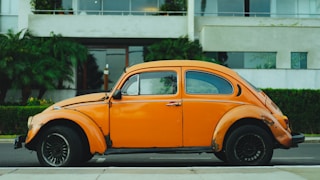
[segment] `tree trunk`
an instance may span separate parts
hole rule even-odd
[[[44,98],[43,97],[43,96],[47,90],[46,88],[42,87],[39,88],[39,93],[37,98],[40,99]]]
[[[9,89],[5,87],[1,87],[0,92],[0,104],[4,104],[6,95],[8,90]]]
[[[8,90],[11,86],[11,81],[6,77],[4,76],[6,75],[1,74],[0,76],[3,76],[1,77],[0,78],[1,85],[0,88],[0,104],[4,104],[6,95]]]
[[[25,105],[26,105],[29,97],[30,97],[31,93],[32,90],[30,85],[27,85],[23,87],[22,90],[22,104]]]

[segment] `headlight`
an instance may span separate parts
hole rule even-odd
[[[32,127],[32,124],[33,116],[31,116],[28,118],[28,122],[27,124],[29,131]]]

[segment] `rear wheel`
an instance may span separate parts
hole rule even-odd
[[[272,157],[273,153],[273,145],[272,140],[269,134],[263,129],[257,126],[250,125],[246,125],[238,128],[233,131],[227,139],[225,146],[226,159],[229,163],[239,165],[265,165],[269,163]]]
[[[81,141],[77,133],[72,129],[67,127],[61,126],[55,126],[49,128],[42,134],[39,142],[37,148],[37,156],[39,161],[41,165],[46,166],[52,166],[56,167],[65,166],[75,165],[81,161],[82,150],[82,146]]]

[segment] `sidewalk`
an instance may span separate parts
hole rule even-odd
[[[261,167],[184,167],[180,168],[152,167],[122,167],[84,168],[8,168],[0,168],[0,180],[14,180],[31,179],[35,180],[52,179],[87,180],[119,179],[142,180],[161,180],[165,179],[180,180],[201,180],[222,179],[227,180],[242,179],[253,180],[257,179],[262,180],[287,179],[294,180],[319,180],[320,171],[320,166],[263,166]]]

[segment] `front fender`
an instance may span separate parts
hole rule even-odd
[[[212,139],[214,151],[218,152],[222,150],[225,137],[228,131],[231,127],[233,125],[237,122],[244,119],[254,119],[258,121],[261,121],[267,125],[270,129],[275,139],[281,144],[286,147],[289,147],[291,144],[291,134],[283,128],[279,122],[271,113],[266,110],[256,106],[250,105],[243,105],[235,108],[227,112],[221,119],[218,123],[213,134],[213,138]]]
[[[104,138],[103,134],[98,126],[94,121],[84,114],[80,112],[70,109],[60,109],[62,110],[57,110],[44,112],[36,115],[36,116],[28,118],[30,122],[28,122],[29,129],[25,143],[27,144],[31,142],[37,135],[42,127],[50,122],[52,122],[56,120],[60,120],[62,119],[73,122],[80,126],[84,132],[87,137],[89,143],[90,149],[91,154],[97,153],[101,154],[105,152],[107,147],[106,144],[105,138]]]

